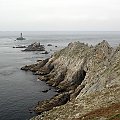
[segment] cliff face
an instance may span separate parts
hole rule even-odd
[[[120,47],[119,45],[116,49],[111,47],[107,42],[108,41],[102,41],[102,42],[98,44],[95,46],[89,46],[86,44],[78,42],[72,43],[70,43],[67,47],[56,53],[48,60],[43,61],[34,65],[26,66],[21,69],[34,71],[35,73],[40,75],[39,79],[47,82],[47,84],[57,87],[60,94],[54,98],[53,98],[49,101],[42,103],[38,104],[35,110],[39,112],[45,112],[40,115],[32,119],[38,120],[42,119],[49,120],[74,120],[72,119],[81,120],[88,120],[87,116],[91,120],[95,119],[99,119],[103,120],[112,116],[112,115],[120,113],[120,107],[118,108],[113,109],[111,114],[107,115],[104,114],[105,112],[93,116],[91,112],[96,110],[95,114],[97,111],[101,111],[101,108],[108,111],[108,107],[112,109],[113,108],[109,106],[120,106]],[[63,100],[65,101],[61,101],[66,105],[58,104],[54,101],[60,101],[61,95]],[[48,107],[51,103],[53,107],[49,106],[52,110],[48,109],[45,110],[51,110],[46,112],[42,109]],[[47,104],[48,106],[44,106]],[[90,115],[87,113],[91,113]],[[67,97],[65,96],[68,95]]]

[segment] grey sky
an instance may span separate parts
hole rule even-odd
[[[90,31],[94,31],[96,30],[101,31],[105,30],[106,31],[120,31],[120,0],[0,0],[0,31],[5,30],[9,30],[7,31],[14,30],[28,30],[32,31],[59,30],[71,30]]]

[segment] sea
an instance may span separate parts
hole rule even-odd
[[[50,98],[56,94],[55,89],[45,84],[47,83],[40,81],[36,80],[38,76],[33,74],[32,72],[27,72],[20,70],[21,66],[32,64],[36,62],[37,60],[41,60],[45,59],[49,57],[55,52],[65,47],[71,42],[79,41],[82,42],[87,43],[90,45],[95,45],[103,40],[107,40],[111,46],[115,47],[120,44],[120,33],[119,31],[115,32],[109,31],[95,31],[97,32],[91,31],[93,32],[84,31],[14,31],[8,32],[10,31],[1,31],[0,34],[0,120],[28,120],[32,117],[36,115],[33,111],[31,111],[38,102],[39,101],[45,100]],[[25,48],[13,48],[14,46],[23,45],[28,45],[33,43],[36,42],[40,42],[40,44],[44,45],[46,50],[50,53],[48,54],[40,54],[42,53],[38,51],[32,52],[26,52],[20,51],[24,49]],[[17,37],[19,37],[21,32],[23,33],[23,36],[27,39],[25,40],[16,40]],[[48,89],[52,88],[46,93],[41,92]],[[47,46],[48,44],[52,44],[52,46]]]

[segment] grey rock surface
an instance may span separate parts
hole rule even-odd
[[[30,45],[24,50],[21,51],[45,51],[45,49],[44,45],[40,45],[40,43],[36,42]]]
[[[59,106],[53,106],[52,109],[46,112],[43,109],[43,113],[40,115],[31,119],[32,120],[66,120],[71,120],[75,119],[75,120],[79,119],[84,115],[90,112],[101,108],[106,107],[106,108],[114,104],[117,104],[117,106],[120,106],[120,45],[116,48],[112,48],[108,43],[107,41],[103,40],[103,41],[95,46],[89,46],[86,44],[78,42],[72,43],[71,43],[65,48],[55,53],[54,54],[44,65],[40,66],[38,65],[42,63],[41,62],[37,64],[31,65],[30,69],[28,70],[34,71],[39,73],[40,75],[39,79],[46,82],[50,85],[55,87],[59,89],[60,92],[59,95],[64,94],[65,92],[69,93],[70,97],[70,101],[68,100],[65,105]],[[104,118],[109,117],[109,116],[102,114],[99,118],[100,119]],[[37,105],[37,109],[42,109],[41,105]],[[86,120],[88,119],[82,118],[82,120]],[[116,108],[114,108],[113,111],[116,111]],[[34,69],[38,66],[39,66],[37,69]],[[117,109],[117,111],[120,111],[120,109]],[[116,113],[111,112],[111,113],[115,114]],[[27,66],[26,69],[28,68]]]

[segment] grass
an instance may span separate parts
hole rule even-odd
[[[120,114],[117,114],[113,116],[108,119],[109,120],[120,120]]]

